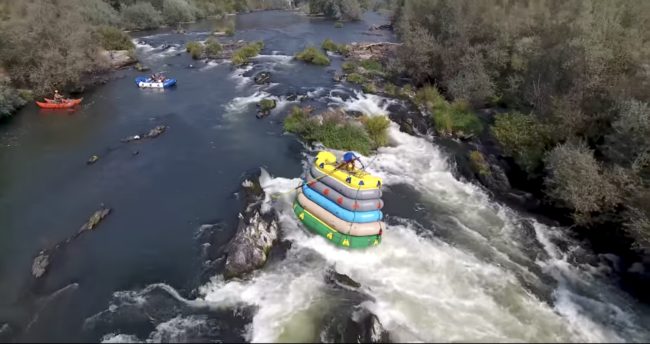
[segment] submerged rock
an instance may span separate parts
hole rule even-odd
[[[277,218],[277,214],[272,209],[267,212],[262,212],[262,204],[264,193],[259,183],[259,178],[253,181],[246,179],[242,185],[242,191],[247,204],[244,211],[240,214],[236,235],[228,245],[224,276],[228,278],[240,277],[243,275],[261,267],[266,263],[270,251],[277,239],[279,230]]]
[[[143,136],[146,138],[153,138],[157,137],[163,133],[164,133],[167,128],[167,126],[163,125],[159,125],[152,129],[145,135]]]
[[[121,140],[121,142],[125,142],[125,143],[134,141],[138,141],[144,138],[155,138],[159,136],[163,133],[165,132],[168,127],[164,125],[158,125],[150,130],[145,134],[132,135]]]
[[[32,267],[32,275],[35,279],[39,279],[45,275],[51,265],[65,248],[72,242],[85,232],[95,229],[104,218],[110,214],[111,209],[103,206],[101,208],[93,213],[86,223],[84,223],[78,231],[73,235],[59,242],[51,248],[41,250],[33,260]]]
[[[136,63],[134,67],[134,69],[140,72],[145,72],[150,70],[150,68],[145,66],[140,63]]]
[[[93,164],[99,160],[99,156],[97,155],[93,155],[87,160],[86,164],[90,165]]]
[[[326,276],[326,281],[328,282],[344,288],[357,289],[362,285],[355,281],[347,275],[338,273],[334,269],[330,269]]]
[[[0,325],[0,342],[9,342],[13,334],[13,331],[10,325],[6,323]]]
[[[269,83],[271,78],[271,73],[267,71],[261,71],[263,72],[259,72],[254,78],[254,82],[259,85]]]

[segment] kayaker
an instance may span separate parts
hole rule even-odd
[[[64,97],[60,94],[58,90],[55,90],[54,92],[53,99],[55,103],[62,103],[64,101]]]

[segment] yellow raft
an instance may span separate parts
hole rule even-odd
[[[336,156],[330,152],[326,151],[322,151],[317,154],[315,162],[315,166],[319,171],[336,179],[353,190],[369,190],[380,189],[382,185],[382,179],[360,170],[351,172],[341,169],[337,169],[338,165]]]

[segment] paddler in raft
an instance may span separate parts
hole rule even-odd
[[[57,91],[55,88],[53,97],[54,103],[63,103],[65,100],[65,98],[60,94],[58,90]]]
[[[352,152],[346,152],[343,156],[343,163],[336,168],[339,169],[344,168],[346,171],[351,172],[355,172],[356,167],[355,165],[355,161],[358,161],[363,165],[359,159],[361,158],[357,156]]]

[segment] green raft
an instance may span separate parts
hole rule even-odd
[[[303,208],[297,200],[294,203],[293,208],[296,215],[309,230],[324,237],[334,244],[341,247],[357,249],[365,248],[378,245],[381,241],[381,235],[361,236],[352,236],[341,233],[333,229],[319,219]]]

